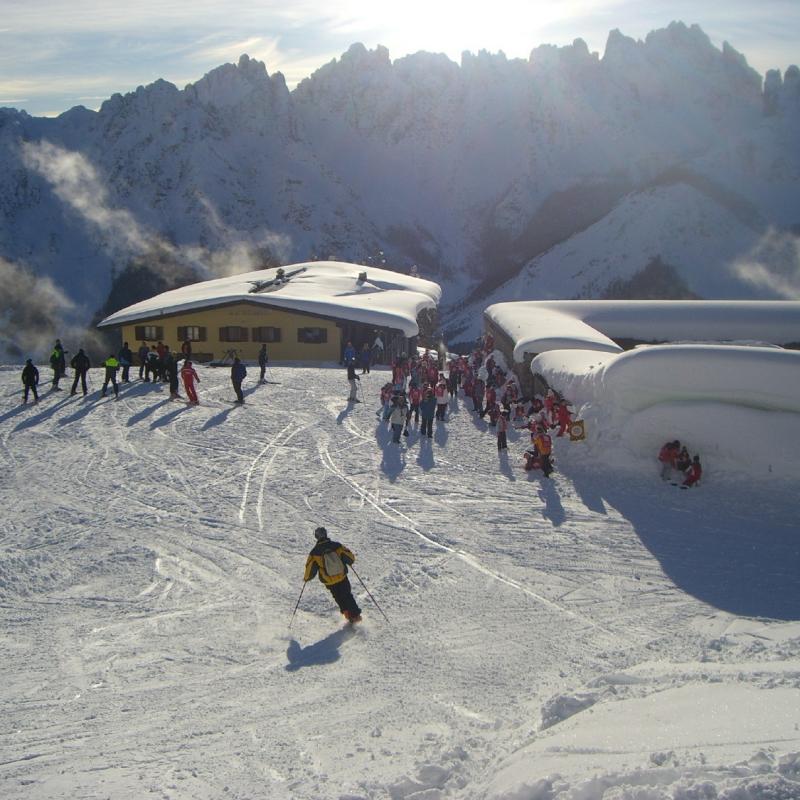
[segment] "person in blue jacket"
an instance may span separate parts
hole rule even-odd
[[[428,387],[419,406],[421,420],[420,437],[427,435],[428,438],[432,438],[432,424],[436,411],[437,401],[432,388]]]

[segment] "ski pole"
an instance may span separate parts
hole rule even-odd
[[[302,588],[290,620],[288,628],[291,628],[292,623],[299,605],[306,585],[306,581],[304,581]]]
[[[371,600],[382,615],[383,615],[387,622],[389,622],[388,618],[377,602],[364,583],[354,568],[351,563],[349,567],[357,577],[359,581]]]

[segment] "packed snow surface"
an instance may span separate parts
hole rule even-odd
[[[603,351],[617,351],[621,349],[610,339],[633,339],[645,342],[680,341],[689,339],[718,341],[747,339],[783,345],[800,342],[800,301],[687,301],[629,300],[623,301],[559,300],[555,301],[523,301],[492,304],[485,310],[486,317],[508,334],[514,344],[514,360],[522,362],[526,353],[537,353],[561,349],[591,349]]]
[[[645,459],[628,447],[616,420],[597,420],[605,438],[574,443],[556,437],[553,480],[520,469],[527,433],[511,429],[508,455],[498,456],[492,429],[459,394],[431,439],[420,440],[416,427],[399,447],[375,414],[377,391],[389,375],[383,368],[361,378],[364,402],[348,406],[345,373],[339,367],[273,366],[266,386],[245,380],[246,405],[236,408],[228,370],[199,367],[201,406],[168,400],[167,388],[137,381],[123,388],[119,401],[98,396],[99,370],[93,370],[88,398],[46,391],[39,405],[22,406],[18,367],[0,368],[0,501],[4,513],[0,531],[0,794],[4,800],[143,797],[416,800],[620,800],[800,798],[800,570],[795,479],[753,469],[747,449],[718,469],[713,451],[703,452],[706,472],[700,488],[684,491],[659,479],[654,449]],[[327,591],[316,580],[306,586],[290,629],[314,528],[321,524],[356,552],[354,589],[365,618],[354,630],[344,626]],[[759,433],[769,438],[792,413],[746,410]],[[738,406],[711,402],[722,438],[739,428]],[[655,442],[675,435],[675,403],[650,421]],[[590,369],[614,354],[594,353]]]
[[[202,282],[166,292],[118,311],[103,320],[99,327],[119,325],[164,314],[173,314],[241,301],[336,317],[342,317],[372,325],[402,330],[409,338],[418,334],[417,317],[424,308],[435,308],[441,296],[441,288],[434,282],[391,271],[342,262],[320,261],[284,266],[285,280],[278,279],[277,268],[259,270]],[[367,277],[363,282],[358,277],[365,273]]]

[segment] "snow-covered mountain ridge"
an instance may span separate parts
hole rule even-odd
[[[440,55],[419,53],[392,61],[387,50],[356,45],[289,91],[282,75],[243,55],[181,90],[162,80],[124,96],[115,94],[95,112],[78,107],[54,119],[34,118],[14,109],[0,109],[0,265],[4,284],[14,288],[23,267],[48,278],[76,304],[73,316],[88,318],[106,300],[114,271],[141,260],[169,279],[175,269],[205,277],[255,268],[266,261],[287,262],[329,256],[419,271],[444,284],[447,305],[470,299],[453,325],[467,334],[486,300],[556,296],[602,296],[612,283],[631,280],[658,258],[671,269],[682,293],[706,297],[795,296],[797,287],[796,231],[800,221],[800,154],[796,145],[800,123],[800,70],[794,67],[761,78],[730,45],[717,49],[698,27],[674,23],[638,42],[613,30],[601,59],[580,40],[568,47],[538,46],[527,61],[490,53],[465,54],[460,65]]]

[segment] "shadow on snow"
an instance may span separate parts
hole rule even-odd
[[[798,545],[796,519],[785,513],[779,499],[780,490],[775,488],[776,502],[771,503],[769,486],[751,487],[742,492],[733,486],[705,487],[684,491],[661,482],[654,473],[651,480],[633,477],[615,483],[598,471],[570,470],[570,477],[587,509],[606,514],[606,506],[612,506],[630,522],[643,545],[652,553],[670,579],[682,590],[716,608],[739,616],[794,620],[800,619],[800,549]]]
[[[287,658],[288,662],[285,667],[286,671],[292,672],[308,666],[331,664],[340,659],[339,647],[355,633],[352,627],[347,626],[333,632],[321,640],[305,647],[301,646],[295,639],[291,640],[287,649]]]

